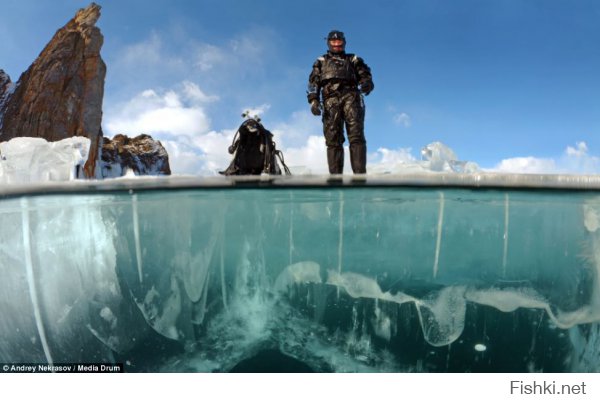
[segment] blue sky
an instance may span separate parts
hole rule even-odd
[[[560,1],[554,0],[486,0],[322,1],[304,0],[299,2],[208,0],[131,1],[101,0],[102,16],[98,24],[106,40],[101,53],[108,67],[104,104],[104,131],[108,136],[121,132],[133,136],[145,131],[165,143],[177,172],[209,174],[225,167],[229,159],[226,149],[245,109],[260,111],[265,126],[274,132],[290,166],[309,166],[315,173],[326,169],[320,120],[310,115],[305,96],[307,78],[314,60],[327,49],[323,39],[331,28],[346,32],[348,51],[362,56],[372,69],[376,89],[367,99],[366,133],[369,150],[369,164],[419,159],[421,147],[438,140],[453,149],[460,160],[474,161],[483,168],[527,172],[600,172],[600,82],[600,2],[595,0]],[[88,1],[3,0],[0,22],[0,65],[15,82],[55,33]]]

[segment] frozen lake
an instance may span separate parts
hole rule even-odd
[[[320,372],[597,372],[600,368],[600,179],[596,176],[427,173],[423,174],[344,177],[317,176],[212,178],[172,177],[4,186],[0,191],[0,362],[120,362],[131,372],[315,371]]]

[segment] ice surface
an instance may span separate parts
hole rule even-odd
[[[73,137],[54,142],[49,142],[40,138],[18,137],[5,142],[0,142],[0,184],[14,184],[60,182],[66,182],[83,178],[83,168],[88,156],[90,140],[83,137]],[[99,179],[106,178],[135,177],[135,172],[130,168],[123,169],[120,163],[110,163],[102,160],[101,167],[97,173]],[[145,172],[149,175],[160,175],[159,160],[154,165],[146,167]]]
[[[0,143],[0,184],[7,184],[73,180],[78,177],[77,167],[83,167],[86,160],[89,148],[89,139],[82,137],[74,137],[55,142],[49,142],[40,138],[17,137],[5,142]]]
[[[385,174],[405,172],[438,172],[461,173],[475,173],[481,171],[478,165],[473,162],[459,160],[456,154],[451,148],[440,142],[434,142],[427,145],[421,149],[421,161],[416,160],[409,154],[400,156],[402,158],[388,158],[388,152],[384,152],[382,162],[367,166],[369,174]],[[292,170],[296,174],[298,169]]]
[[[389,187],[298,187],[258,189],[251,186],[143,190],[131,184],[113,191],[0,198],[0,277],[4,280],[0,286],[0,360],[10,362],[82,362],[125,359],[136,364],[131,370],[226,371],[264,349],[277,349],[321,371],[373,371],[516,370],[541,369],[550,371],[599,370],[600,276],[600,199],[595,191],[579,192],[495,188]],[[169,347],[177,351],[170,357],[161,356]],[[506,359],[513,353],[520,359]]]
[[[422,159],[428,163],[424,166],[433,171],[445,171],[450,172],[473,173],[479,171],[479,167],[474,162],[460,161],[452,149],[440,142],[434,142],[422,148],[421,153]]]

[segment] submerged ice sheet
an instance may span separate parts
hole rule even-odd
[[[218,188],[130,191],[9,198],[0,200],[3,229],[0,233],[0,307],[0,360],[6,362],[128,361],[135,371],[227,371],[261,351],[274,349],[305,363],[317,371],[445,371],[600,370],[599,339],[600,198],[593,192],[389,187],[288,188]]]

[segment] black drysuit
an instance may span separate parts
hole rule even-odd
[[[344,53],[336,54],[329,52],[317,59],[313,66],[309,79],[308,90],[308,102],[320,102],[322,96],[323,114],[323,130],[326,142],[329,171],[332,174],[342,173],[344,162],[344,136],[343,132],[345,123],[347,136],[350,144],[350,157],[353,173],[366,173],[366,140],[364,134],[364,120],[365,110],[363,98],[358,88],[366,95],[374,88],[370,69],[362,59],[354,54]]]

